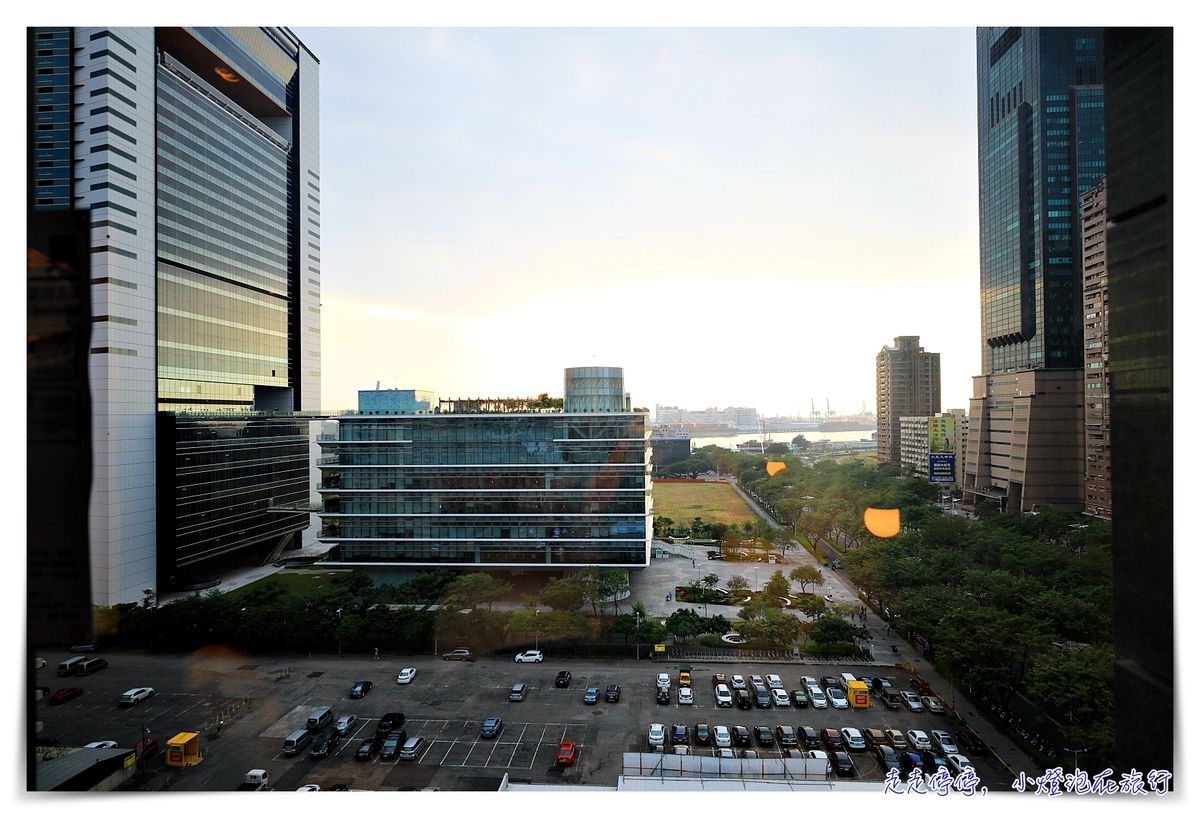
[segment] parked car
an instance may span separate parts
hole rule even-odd
[[[900,769],[900,761],[895,749],[885,744],[875,748],[875,752],[878,758],[879,764],[884,770],[886,776],[886,770],[893,769]]]
[[[400,730],[395,730],[390,732],[383,742],[379,752],[380,759],[394,759],[407,739],[406,731]]]
[[[830,774],[833,770],[832,764],[829,760],[829,754],[823,750],[815,749],[806,750],[804,757],[816,760],[824,759],[826,762],[826,775]]]
[[[605,694],[605,701],[614,703],[619,701],[621,689],[619,685],[611,684],[607,686]]]
[[[376,735],[381,738],[385,737],[390,732],[403,726],[405,722],[405,717],[403,713],[395,712],[388,712],[381,717],[376,727]]]
[[[354,699],[362,699],[372,688],[372,683],[369,681],[359,681],[354,684],[351,689],[349,694],[349,698]]]
[[[751,739],[750,731],[744,726],[736,725],[732,728],[733,744],[739,747],[750,747]]]
[[[711,734],[708,725],[705,723],[700,723],[696,725],[694,734],[696,743],[702,745],[709,745],[711,741]]]
[[[924,731],[913,729],[906,732],[909,747],[914,750],[924,750],[931,749],[932,745],[929,737]]]
[[[890,746],[899,753],[908,750],[908,742],[901,730],[888,728],[884,732]]]
[[[931,696],[922,696],[920,699],[926,710],[931,713],[938,714],[945,714],[945,708],[941,701],[935,697]]]
[[[660,686],[656,691],[656,701],[660,704],[670,704],[670,693],[669,688]]]
[[[426,740],[423,736],[414,736],[407,739],[400,751],[399,756],[401,760],[416,760],[425,748]]]
[[[336,730],[330,730],[316,739],[313,743],[309,751],[310,758],[325,758],[337,745],[341,737]]]
[[[84,749],[112,749],[117,747],[118,743],[116,741],[108,740],[95,742],[84,745]]]
[[[599,690],[595,687],[586,687],[583,700],[585,704],[597,704],[599,697]]]
[[[493,739],[498,737],[502,731],[503,727],[502,719],[498,717],[487,717],[483,722],[480,734],[480,738],[485,739]]]
[[[654,723],[650,725],[648,732],[648,742],[651,747],[660,747],[664,745],[666,740],[665,728],[663,724],[658,723]]]
[[[410,667],[408,668],[403,668],[398,675],[397,680],[397,684],[407,684],[412,682],[417,672],[415,668]]]
[[[745,759],[756,759],[759,757],[757,752],[751,749],[744,749],[740,751],[739,757]]]
[[[514,661],[518,663],[540,663],[544,661],[544,656],[540,650],[529,650],[516,654]]]
[[[782,690],[784,686],[780,677],[774,674],[769,674],[765,676],[765,680],[768,687],[773,690],[776,689]]]
[[[791,695],[794,706],[801,708],[808,707],[810,702],[808,696],[804,691],[798,689],[792,691]]]
[[[945,730],[930,730],[930,737],[933,748],[943,755],[956,754],[960,751],[950,734]]]
[[[727,747],[723,747],[718,749],[714,751],[717,757],[722,758],[734,758],[736,757],[732,749]]]
[[[876,748],[887,745],[887,739],[885,733],[881,730],[877,728],[864,728],[862,732],[867,743],[872,748]]]
[[[817,687],[812,687],[808,689],[808,696],[814,709],[824,709],[828,707],[828,700],[824,693]]]
[[[693,695],[692,690],[688,687],[680,687],[678,690],[678,703],[681,705],[693,705]]]
[[[757,741],[760,746],[774,746],[774,735],[768,726],[755,726],[754,733]]]
[[[801,726],[799,729],[800,740],[806,749],[815,750],[819,750],[821,746],[821,742],[820,735],[816,729],[810,726]]]
[[[472,654],[470,650],[466,648],[458,648],[442,655],[443,660],[455,660],[468,661],[472,659]]]
[[[872,693],[881,694],[889,690],[893,690],[895,687],[894,683],[890,677],[873,677],[870,681]]]
[[[913,772],[924,773],[924,762],[919,753],[910,750],[897,753],[899,758],[901,774],[907,780]]]
[[[830,688],[839,688],[839,680],[837,677],[829,676],[827,677],[821,677],[820,682],[821,688],[827,690]]]
[[[741,675],[733,675],[731,678],[731,685],[734,690],[746,690],[746,683],[744,679]]]
[[[691,680],[690,670],[680,669],[678,682],[680,686],[690,686]]]
[[[524,701],[528,692],[528,685],[524,683],[516,683],[510,688],[509,702],[517,702]]]
[[[771,696],[773,704],[777,707],[790,707],[791,703],[791,698],[785,690],[780,688],[771,690]]]
[[[671,744],[685,744],[689,743],[689,730],[686,724],[673,724],[671,728]]]
[[[571,676],[571,671],[563,670],[557,673],[555,680],[555,686],[566,688],[570,686]]]
[[[934,692],[927,681],[919,675],[909,679],[910,687],[919,695],[934,695]]]
[[[149,737],[135,745],[135,760],[140,761],[144,758],[148,758],[152,757],[159,752],[160,747],[159,742],[156,738]]]
[[[846,727],[841,729],[841,734],[847,750],[867,750],[867,745],[865,739],[862,734],[857,728],[850,727]]]
[[[669,674],[665,673],[659,673],[656,678],[656,683],[658,687],[669,687],[671,682]]]
[[[887,708],[895,710],[901,709],[904,705],[904,700],[898,691],[894,688],[890,688],[879,694],[879,697]]]
[[[712,675],[712,683],[715,688],[718,685],[727,684],[727,679],[725,675],[726,674],[718,673]]]
[[[555,763],[561,766],[565,766],[573,764],[576,758],[577,749],[576,742],[569,740],[565,740],[560,743]]]
[[[362,761],[371,760],[378,752],[383,743],[383,737],[375,737],[362,741],[354,754],[355,760]]]
[[[715,700],[718,707],[731,707],[733,704],[733,698],[729,689],[726,684],[718,684],[714,689]]]
[[[713,726],[713,742],[717,748],[728,748],[732,746],[732,738],[728,726],[719,725]]]
[[[836,728],[829,727],[827,728],[822,728],[820,732],[823,741],[828,750],[832,751],[844,749],[844,742],[839,732]]]
[[[819,683],[815,677],[807,676],[801,676],[801,685],[806,689],[814,687],[819,687]]]
[[[922,759],[925,765],[924,769],[927,776],[936,774],[939,768],[949,769],[948,761],[944,755],[934,750],[926,750],[921,752]]]
[[[48,697],[48,704],[55,705],[59,705],[84,694],[84,689],[79,687],[72,687],[70,688],[62,688],[57,690]]]
[[[344,715],[337,720],[335,728],[339,735],[344,736],[348,735],[358,721],[358,716],[351,714]]]
[[[94,641],[85,642],[70,646],[70,651],[78,653],[89,653],[98,651],[100,646],[98,641],[92,640]]]
[[[923,712],[924,706],[917,695],[910,691],[903,691],[901,694],[903,700],[909,711],[914,712]]]
[[[764,682],[762,677],[758,675],[751,675],[749,680],[750,684],[756,687],[760,688],[765,686]]]
[[[986,752],[986,746],[980,738],[972,731],[965,729],[961,729],[955,732],[956,743],[960,748],[972,753],[977,754]]]
[[[846,697],[841,690],[836,687],[827,688],[825,692],[830,704],[836,709],[848,709],[850,705]]]
[[[776,734],[780,747],[798,747],[798,740],[794,729],[788,725],[778,725],[776,729]]]
[[[135,688],[127,691],[121,696],[119,704],[122,706],[133,706],[155,695],[154,688],[143,687],[141,688]]]
[[[832,753],[833,765],[838,776],[855,776],[855,769],[853,763],[850,757],[847,753],[838,751]]]
[[[748,691],[744,689],[735,690],[735,701],[738,708],[743,709],[749,709],[752,707],[753,701]]]
[[[975,768],[970,759],[963,755],[954,753],[946,756],[949,772],[956,777],[969,768]]]

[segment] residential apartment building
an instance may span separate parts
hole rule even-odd
[[[935,416],[941,410],[940,353],[927,352],[919,345],[919,336],[899,336],[894,339],[895,346],[882,348],[876,359],[877,433],[877,459],[879,463],[902,464],[901,417]]]
[[[954,460],[954,479],[951,485],[955,488],[962,488],[962,455],[968,429],[968,417],[963,409],[952,409],[933,416],[903,417],[900,421],[901,453],[901,465],[911,468],[915,476],[928,479],[931,475],[930,455],[951,456]]]
[[[320,213],[318,61],[287,28],[135,27],[41,27],[28,29],[30,126],[28,205],[31,213],[77,210],[90,213],[91,306],[92,328],[88,371],[92,405],[93,477],[88,513],[93,603],[104,605],[141,600],[143,591],[173,581],[162,573],[250,546],[266,546],[307,526],[308,515],[267,511],[273,503],[307,497],[310,481],[295,470],[298,451],[279,461],[252,457],[248,441],[276,435],[259,422],[230,427],[228,418],[320,408]],[[215,465],[244,457],[250,461],[234,472]],[[160,414],[173,413],[180,421],[167,430]],[[307,438],[307,428],[290,430],[286,437]],[[200,460],[214,465],[205,476]]]
[[[980,27],[977,31],[977,122],[979,142],[982,375],[976,377],[970,408],[971,426],[964,470],[967,501],[995,500],[1007,511],[1027,511],[1046,503],[1083,511],[1083,338],[1079,197],[1096,185],[1104,174],[1103,32],[1098,28]]]
[[[1103,180],[1081,196],[1082,266],[1084,326],[1085,474],[1085,514],[1112,520],[1110,441],[1110,380],[1108,368],[1108,322],[1109,318],[1106,237],[1107,230],[1106,185]]]

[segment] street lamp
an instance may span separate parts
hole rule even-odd
[[[538,610],[535,605],[534,612],[535,643],[535,650],[539,648],[539,637],[537,620]]]
[[[640,633],[640,622],[641,616],[640,612],[635,611],[635,659],[640,659],[640,643],[639,639]]]

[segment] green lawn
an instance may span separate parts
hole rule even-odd
[[[311,592],[324,585],[338,575],[349,573],[349,569],[339,569],[335,570],[323,569],[285,569],[231,591],[226,595],[234,598],[249,591],[261,583],[269,581],[275,581],[284,584],[292,594],[303,594]]]
[[[753,521],[758,518],[729,485],[723,482],[699,483],[671,483],[653,482],[654,515],[673,518],[676,527],[687,527],[698,515],[705,523],[722,523],[739,526],[745,521]]]

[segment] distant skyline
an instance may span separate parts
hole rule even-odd
[[[755,406],[764,414],[809,412],[810,401],[851,412],[874,407],[874,356],[897,335],[920,335],[924,348],[942,353],[945,406],[967,406],[972,376],[980,373],[973,29],[293,28],[321,61],[323,407],[353,408],[357,390],[376,386],[429,389],[444,397],[561,393],[564,366],[623,366],[634,405]]]

